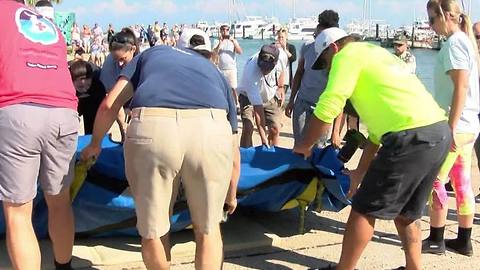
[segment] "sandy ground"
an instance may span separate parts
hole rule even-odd
[[[348,207],[338,213],[326,212],[319,213],[311,212],[306,215],[305,226],[307,232],[302,235],[298,234],[298,211],[292,210],[276,213],[260,213],[239,209],[222,228],[224,237],[225,253],[225,269],[304,269],[323,266],[339,260],[343,235],[350,208]],[[77,269],[144,269],[140,252],[139,238],[99,238],[101,239],[76,240],[73,263]],[[375,235],[363,254],[358,265],[359,269],[389,269],[404,265],[403,253],[393,223],[389,221],[377,221],[375,228]],[[448,252],[444,255],[423,255],[424,269],[480,269],[480,215],[476,214],[476,219],[472,235],[475,253],[474,257],[467,257]],[[191,230],[186,230],[172,235],[173,247],[172,270],[193,269],[194,251],[195,247]],[[448,223],[446,231],[446,238],[455,238],[457,229],[454,199],[450,193]],[[281,147],[292,147],[293,143],[290,120],[285,118],[282,133]],[[52,269],[52,256],[49,241],[42,241],[43,269]],[[10,269],[4,240],[0,244],[0,269]],[[474,185],[474,189],[478,194],[479,172],[475,158],[472,168]],[[428,236],[429,220],[427,216],[421,218],[424,237]],[[354,168],[360,154],[359,150],[347,167]],[[256,144],[259,142],[258,135],[254,135]],[[119,137],[114,130],[114,137]],[[477,203],[477,213],[480,207]]]

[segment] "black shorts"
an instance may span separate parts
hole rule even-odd
[[[438,123],[418,128],[385,134],[382,138],[382,145],[366,174],[359,189],[353,199],[352,208],[359,213],[381,219],[390,220],[400,216],[415,220],[421,217],[436,177],[443,162],[449,150],[451,141],[451,132],[446,120]]]

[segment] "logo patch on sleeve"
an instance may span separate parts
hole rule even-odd
[[[16,13],[15,17],[18,30],[25,38],[33,42],[42,44],[43,45],[51,45],[57,43],[59,40],[59,35],[57,29],[52,21],[33,11],[25,8],[19,8]]]

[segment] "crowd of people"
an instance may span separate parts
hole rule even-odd
[[[49,212],[48,219],[56,270],[70,269],[74,239],[74,223],[69,190],[73,177],[80,114],[84,117],[84,132],[92,135],[91,143],[81,152],[81,161],[94,161],[101,153],[101,141],[116,120],[120,128],[124,148],[126,175],[136,207],[138,233],[142,239],[142,256],[147,269],[169,269],[171,259],[169,238],[170,218],[180,184],[184,187],[191,215],[196,245],[195,269],[221,269],[223,262],[222,236],[219,225],[225,211],[231,215],[237,207],[236,194],[240,171],[240,147],[251,147],[255,124],[262,144],[268,147],[278,146],[282,113],[293,119],[294,152],[308,159],[314,147],[321,147],[327,143],[341,148],[340,134],[346,118],[354,119],[352,126],[347,120],[347,128],[357,128],[360,120],[368,129],[368,139],[356,169],[349,171],[352,207],[345,231],[340,260],[337,265],[321,269],[353,270],[374,233],[375,219],[394,220],[402,245],[407,264],[396,269],[421,270],[421,253],[444,254],[447,249],[466,256],[473,256],[471,240],[475,203],[471,180],[471,157],[474,149],[479,153],[480,109],[479,74],[480,23],[473,25],[456,0],[429,0],[426,9],[432,29],[447,39],[437,57],[434,75],[434,91],[431,95],[415,74],[416,62],[405,39],[396,40],[394,54],[376,45],[360,41],[339,28],[339,14],[331,9],[319,13],[314,42],[305,42],[300,51],[298,69],[293,72],[291,63],[297,60],[296,48],[288,42],[288,30],[279,29],[276,42],[262,46],[246,63],[238,84],[236,55],[243,53],[240,43],[229,35],[229,25],[222,25],[218,44],[213,45],[204,31],[183,26],[172,29],[171,39],[167,25],[139,26],[115,31],[110,24],[106,38],[99,26],[72,29],[73,44],[93,55],[101,44],[108,53],[104,61],[76,59],[67,63],[65,39],[49,18],[15,0],[0,1],[0,12],[9,39],[0,40],[0,191],[7,230],[7,248],[14,269],[40,269],[40,252],[31,221],[33,199],[36,195],[37,179],[44,193]],[[448,195],[444,186],[451,181],[456,200],[459,227],[456,239],[444,239]],[[430,209],[430,236],[422,241],[419,220],[427,203]],[[242,121],[242,135],[238,138],[237,112]],[[287,104],[285,98],[288,87],[292,91]]]
[[[70,44],[72,48],[71,51],[75,58],[91,62],[100,67],[102,66],[109,52],[109,46],[116,32],[112,24],[108,24],[108,28],[105,32],[96,22],[92,28],[87,25],[80,27],[74,22],[71,32],[71,40]],[[196,25],[188,26],[184,24],[179,25],[175,23],[171,28],[164,22],[161,26],[157,20],[154,23],[146,27],[142,24],[136,24],[128,27],[132,32],[135,38],[140,51],[158,45],[167,45],[175,47],[183,30],[189,28],[196,28]]]

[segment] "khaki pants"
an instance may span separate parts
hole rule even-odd
[[[224,110],[212,109],[201,109],[181,110],[161,108],[137,108],[132,111],[132,119],[127,132],[127,136],[124,147],[125,151],[126,174],[136,203],[137,227],[141,236],[147,239],[156,239],[166,234],[170,230],[169,209],[175,202],[180,180],[184,186],[193,224],[201,233],[208,233],[212,227],[217,226],[221,220],[224,201],[228,190],[232,169],[233,160],[232,153],[232,132]]]
[[[276,96],[269,101],[263,104],[266,124],[269,128],[271,127],[275,127],[279,129],[282,127],[281,118],[282,120],[282,109],[279,104],[279,101]],[[249,100],[247,96],[240,94],[239,99],[241,114],[242,121],[249,120],[254,127],[255,124],[254,113],[254,109]]]

